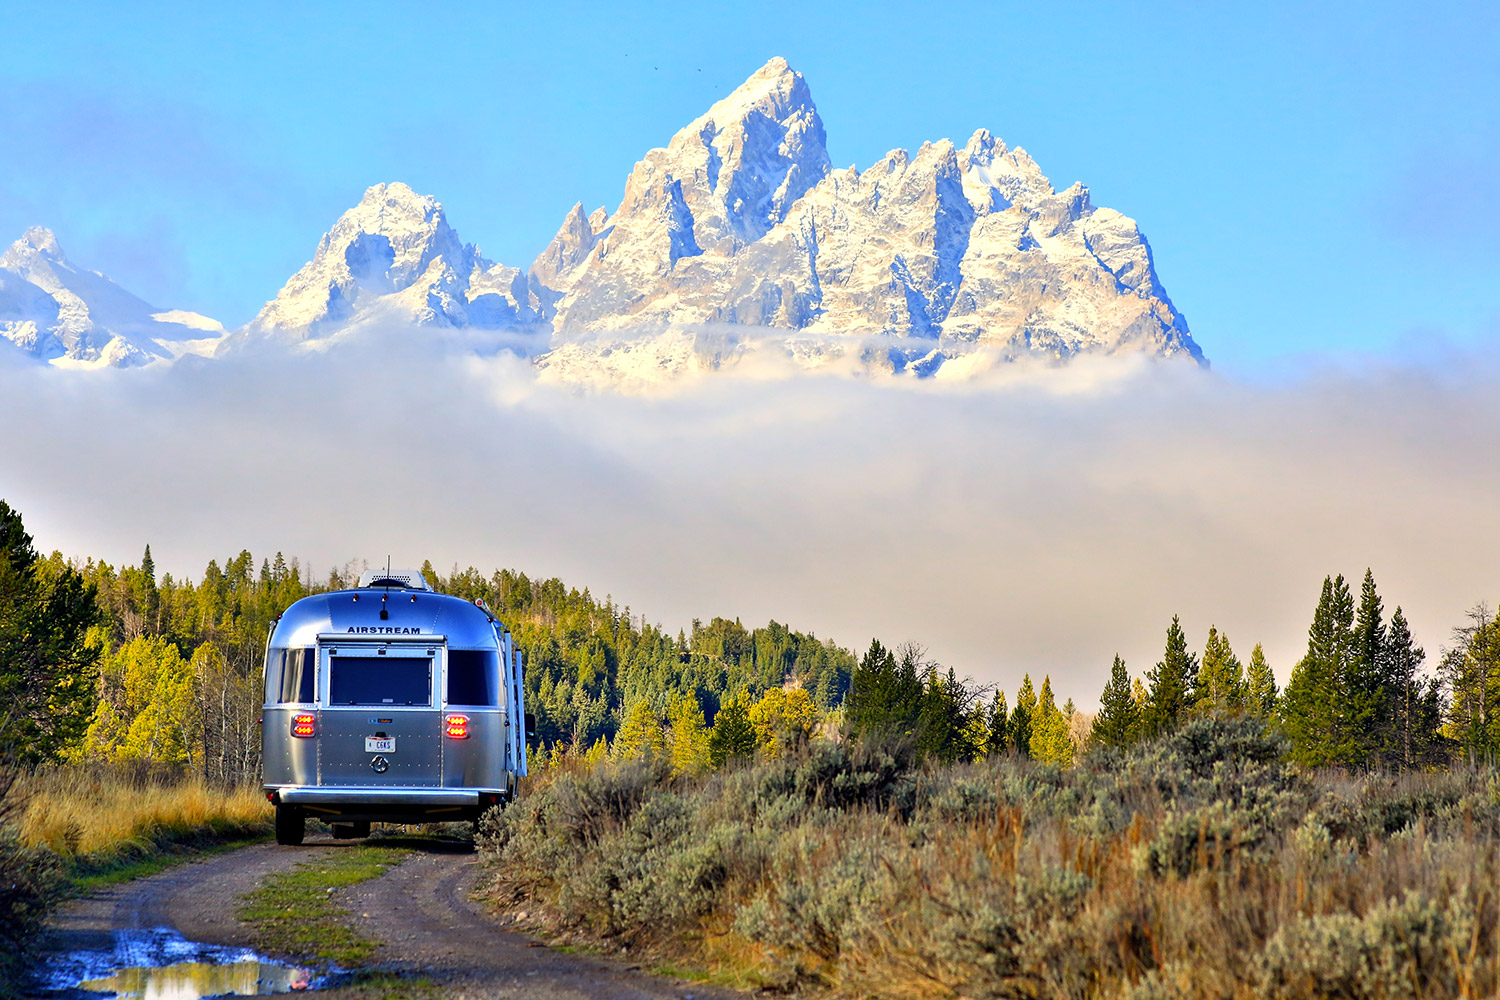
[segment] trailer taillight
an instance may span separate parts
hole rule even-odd
[[[446,717],[445,724],[445,733],[448,738],[455,739],[465,739],[469,738],[468,728],[470,719],[465,715],[451,714]]]
[[[309,738],[314,736],[316,732],[316,717],[312,714],[297,714],[292,717],[291,736],[302,738]]]

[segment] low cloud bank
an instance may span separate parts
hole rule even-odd
[[[1300,652],[1323,575],[1374,571],[1389,610],[1401,604],[1431,656],[1473,601],[1500,597],[1500,464],[1493,459],[1500,417],[1496,359],[1487,354],[1444,357],[1442,364],[1331,368],[1257,385],[1183,364],[1119,365],[1088,360],[1048,374],[1023,368],[972,386],[811,375],[786,380],[723,376],[684,382],[665,395],[586,394],[538,383],[528,363],[437,349],[429,332],[398,331],[320,355],[254,355],[162,371],[89,373],[84,377],[27,367],[0,369],[0,495],[21,509],[40,547],[134,563],[148,541],[160,568],[197,578],[210,557],[285,551],[322,576],[350,559],[525,569],[606,594],[672,629],[722,613],[756,625],[771,617],[862,650],[871,638],[922,641],[939,660],[1012,693],[1023,671],[1048,672],[1083,705],[1095,701],[1116,651],[1139,673],[1154,663],[1174,612],[1199,646],[1211,623],[1227,631],[1243,660],[1260,640],[1283,681]]]

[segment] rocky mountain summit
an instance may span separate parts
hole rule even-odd
[[[1058,192],[1027,153],[980,129],[961,147],[946,139],[892,152],[865,169],[831,167],[823,124],[803,76],[778,57],[636,164],[614,211],[575,204],[549,244],[525,271],[489,261],[458,237],[439,202],[400,183],[376,184],[324,234],[311,258],[248,325],[222,340],[219,357],[254,344],[325,348],[373,326],[495,331],[506,346],[532,357],[543,379],[638,388],[697,373],[750,364],[784,375],[811,369],[961,378],[1025,357],[1057,362],[1082,354],[1141,354],[1204,360],[1156,274],[1149,245],[1133,219],[1095,205],[1081,183]],[[94,272],[81,272],[62,262],[51,236],[35,229],[13,247],[0,271],[0,333],[37,355],[96,364],[129,364],[174,357],[174,339],[136,321],[144,316],[159,325],[180,314],[156,313]]]
[[[135,367],[192,354],[211,354],[225,330],[215,321],[190,311],[159,311],[98,272],[77,267],[67,257],[51,230],[35,226],[14,242],[0,260],[0,336],[32,358],[61,368]]]
[[[373,322],[394,322],[420,326],[499,328],[525,327],[538,320],[526,277],[520,270],[490,262],[472,245],[462,243],[448,222],[439,202],[398,182],[371,186],[357,205],[343,214],[322,238],[311,261],[298,270],[232,342],[263,340],[302,342],[333,337]]]
[[[803,77],[775,58],[726,98],[635,165],[615,213],[584,218],[577,205],[531,272],[534,295],[553,328],[554,349],[537,360],[545,375],[572,381],[652,381],[734,363],[755,354],[799,367],[852,363],[856,368],[953,376],[1026,356],[1063,360],[1081,353],[1144,353],[1203,358],[1156,276],[1148,244],[1134,221],[1110,209],[1096,209],[1081,183],[1058,193],[1028,154],[979,129],[961,149],[948,140],[925,144],[913,154],[897,149],[866,169],[830,169],[824,130]]]

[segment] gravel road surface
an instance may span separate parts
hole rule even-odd
[[[383,943],[372,962],[380,968],[423,973],[444,998],[531,998],[535,1000],[577,1000],[581,998],[620,998],[626,1000],[745,1000],[747,994],[651,975],[609,959],[555,951],[503,926],[469,896],[481,873],[478,857],[469,844],[428,839],[379,878],[337,891],[334,899],[349,910],[364,935]],[[254,947],[251,931],[233,916],[240,896],[254,889],[268,875],[349,846],[352,842],[310,837],[302,848],[257,845],[177,867],[67,903],[52,920],[47,945],[50,952],[110,949],[116,932],[170,927],[192,942]],[[361,995],[342,988],[323,993],[330,998]]]

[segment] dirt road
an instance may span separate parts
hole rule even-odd
[[[607,959],[554,951],[504,927],[468,897],[481,871],[477,856],[469,845],[435,840],[419,842],[405,860],[376,879],[338,891],[332,898],[348,909],[364,935],[383,943],[372,962],[382,968],[424,973],[446,998],[527,998],[531,1000],[577,1000],[581,998],[621,998],[625,1000],[744,1000],[745,994],[650,975]],[[215,945],[255,946],[252,934],[234,915],[239,896],[254,889],[264,877],[350,844],[311,837],[301,849],[259,845],[179,867],[68,903],[54,919],[47,947],[57,954],[110,947],[117,932],[169,928],[191,941]],[[325,995],[333,999],[347,991],[335,988]]]

